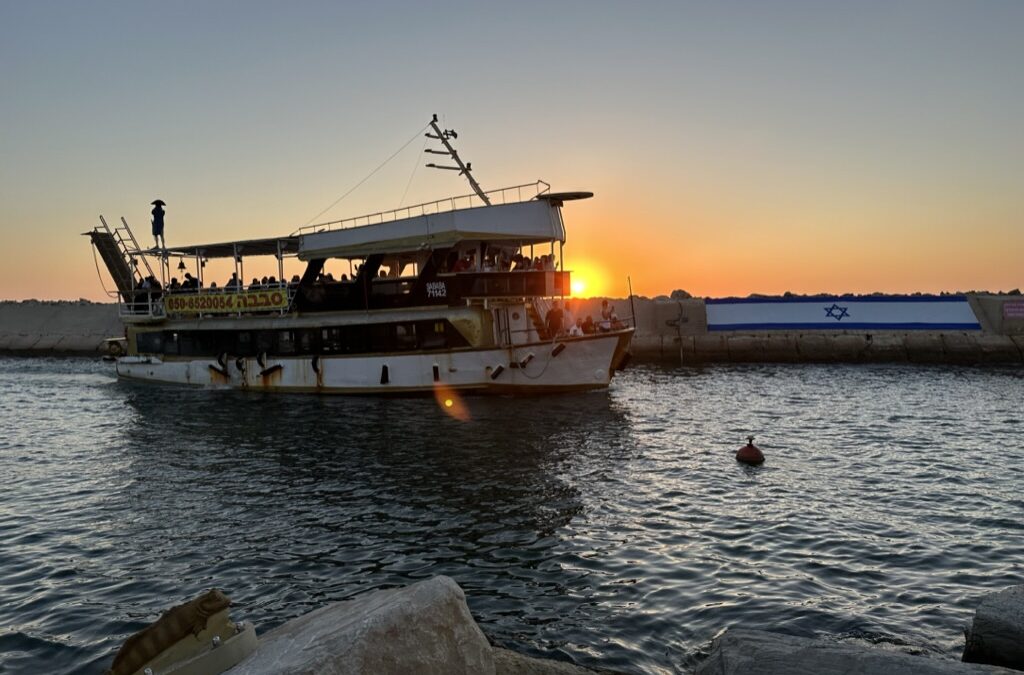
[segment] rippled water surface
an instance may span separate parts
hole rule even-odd
[[[634,368],[616,379],[608,392],[541,398],[468,398],[469,421],[451,419],[432,400],[260,395],[116,383],[106,364],[84,359],[0,359],[0,672],[99,672],[123,640],[166,609],[213,585],[223,588],[237,604],[234,613],[266,629],[331,601],[444,573],[465,588],[472,612],[493,642],[532,654],[630,672],[688,672],[717,632],[732,625],[879,644],[950,659],[959,656],[962,628],[982,592],[1024,580],[1024,371],[873,366],[770,366],[693,369]],[[750,431],[769,459],[757,470],[736,464],[732,454]]]

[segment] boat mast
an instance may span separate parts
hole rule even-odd
[[[425,164],[429,168],[433,168],[459,171],[460,175],[465,175],[474,191],[486,205],[491,206],[490,200],[471,174],[471,163],[463,163],[457,152],[448,141],[449,138],[457,138],[457,133],[453,130],[443,130],[437,125],[438,118],[435,113],[429,124],[435,133],[425,133],[426,137],[440,141],[446,149],[445,151],[429,149],[425,149],[426,153],[450,156],[458,166],[439,166],[433,163]]]

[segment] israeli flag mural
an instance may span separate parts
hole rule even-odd
[[[790,329],[825,330],[875,329],[886,330],[980,330],[980,325],[966,298],[962,296],[891,296],[869,297],[841,296],[817,296],[793,298],[731,298],[706,300],[708,329],[712,331],[741,330],[785,330]]]

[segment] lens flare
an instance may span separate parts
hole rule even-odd
[[[462,421],[467,421],[471,418],[468,408],[462,399],[455,390],[448,386],[437,382],[434,386],[434,397],[442,411],[453,418]]]

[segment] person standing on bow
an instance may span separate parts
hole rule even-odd
[[[164,237],[164,216],[165,212],[163,208],[165,204],[162,200],[158,199],[152,202],[153,207],[152,211],[152,231],[156,244],[156,248],[166,248]]]

